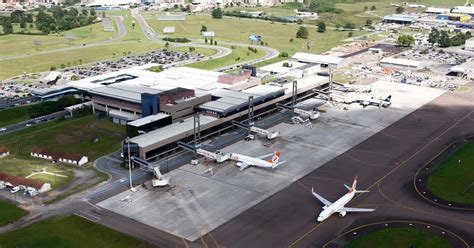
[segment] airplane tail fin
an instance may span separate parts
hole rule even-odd
[[[357,183],[358,179],[358,175],[357,177],[356,175],[351,188],[353,190],[356,190]]]
[[[269,162],[273,164],[272,168],[273,166],[273,168],[277,166],[279,161],[280,155],[281,153],[279,151],[275,151],[273,156],[270,160],[266,160]]]
[[[392,95],[390,95],[384,100],[390,102],[392,97]]]
[[[356,189],[358,178],[358,176],[356,176],[352,185],[352,187],[347,186],[349,185],[344,184],[344,186],[350,191],[348,192],[352,192],[354,191],[356,193],[367,193],[371,191],[363,190],[358,190]]]

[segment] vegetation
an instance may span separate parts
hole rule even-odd
[[[163,71],[163,67],[161,66],[153,66],[151,67],[150,67],[149,71],[150,69],[150,71],[158,73]]]
[[[109,128],[105,130],[96,126],[100,122],[95,115],[89,115],[83,117],[64,120],[60,120],[39,124],[26,129],[0,136],[0,142],[3,146],[8,147],[10,151],[15,158],[30,160],[30,152],[33,147],[42,147],[52,151],[73,153],[87,156],[90,162],[101,156],[110,153],[119,149],[122,138],[121,134],[115,135],[110,133]],[[110,122],[106,125],[111,126],[117,125]]]
[[[270,15],[256,16],[254,16],[250,13],[242,12],[234,10],[235,11],[225,11],[224,14],[226,16],[242,18],[257,19],[269,21],[274,22],[289,23],[293,23],[297,22],[298,24],[302,24],[302,20],[298,19],[299,20],[294,20],[283,17]]]
[[[223,13],[221,9],[219,8],[217,8],[213,10],[211,14],[212,16],[212,18],[217,19],[222,19]]]
[[[5,126],[41,116],[53,113],[62,110],[66,107],[77,103],[80,101],[71,96],[61,98],[57,101],[49,101],[31,105],[27,106],[23,106],[2,110],[0,112],[0,116],[3,116],[0,119],[0,126]]]
[[[190,42],[192,41],[186,38],[170,37],[166,37],[162,39],[165,41],[171,42],[184,43]]]
[[[4,234],[0,234],[0,244],[5,247],[35,247],[39,248],[68,247],[72,248],[79,247],[151,247],[150,245],[104,226],[89,221],[77,216],[73,216],[59,217],[39,222],[23,228]]]
[[[398,46],[409,47],[413,45],[415,41],[414,37],[410,35],[400,35],[397,40],[396,43]]]
[[[472,36],[470,32],[469,31],[465,33],[459,33],[451,37],[449,37],[449,35],[445,30],[439,31],[435,28],[433,28],[430,33],[428,39],[429,42],[433,45],[438,42],[439,47],[444,47],[442,48],[453,46],[459,46],[465,44],[466,40],[470,39]]]
[[[435,195],[445,200],[459,203],[470,204],[474,204],[474,141],[465,145],[449,157],[429,176],[427,184],[430,191]]]
[[[413,228],[397,227],[399,228],[387,228],[373,232],[365,236],[359,237],[344,247],[347,248],[377,247],[379,248],[404,247],[429,248],[447,248],[451,247],[448,241],[444,238],[440,236],[434,235],[424,230]]]
[[[24,210],[11,203],[1,200],[0,201],[0,227],[4,226],[17,220],[27,214],[28,213]]]
[[[247,48],[243,47],[234,47],[231,54],[227,56],[217,59],[198,62],[187,65],[187,66],[202,69],[209,69],[207,70],[216,69],[225,66],[258,58],[263,56],[263,52],[262,52],[257,49],[256,52],[251,51]]]
[[[309,34],[307,28],[302,26],[300,26],[296,34],[296,38],[307,39],[308,39]]]
[[[399,6],[395,9],[395,12],[398,14],[402,14],[403,13],[405,9],[403,7]]]
[[[317,31],[321,33],[325,32],[326,30],[326,25],[324,21],[319,21],[317,25]]]

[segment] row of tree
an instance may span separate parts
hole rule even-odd
[[[37,14],[35,20],[36,27],[40,30],[45,34],[49,34],[50,32],[63,31],[91,24],[96,20],[96,12],[92,9],[90,12],[84,9],[80,12],[75,8],[66,9],[59,6],[55,6],[51,8],[51,14],[45,12],[44,9],[40,9]]]
[[[471,38],[472,36],[470,32],[469,31],[465,33],[459,33],[454,36],[450,37],[447,31],[442,30],[440,31],[435,28],[433,28],[430,33],[428,38],[428,42],[430,42],[433,46],[437,43],[439,47],[443,47],[458,46],[465,44],[466,40]]]

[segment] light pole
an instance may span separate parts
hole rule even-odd
[[[130,138],[128,137],[126,138],[128,153],[127,152],[129,167],[129,186],[131,191],[135,191],[134,187],[133,189],[132,179],[131,164],[130,147]]]

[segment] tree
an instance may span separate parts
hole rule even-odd
[[[376,6],[374,5],[371,6],[371,11],[372,11],[376,10]]]
[[[317,25],[318,26],[317,31],[321,33],[322,33],[326,31],[326,25],[324,21],[319,21]]]
[[[25,29],[27,25],[26,26],[26,22],[23,18],[20,22],[20,28]]]
[[[3,25],[2,23],[3,29],[3,33],[5,34],[9,34],[13,33],[13,27],[12,23],[10,19],[6,19],[8,20],[4,20]]]
[[[24,17],[24,11],[20,10],[14,10],[10,15],[10,19],[12,23],[20,23],[21,21]]]
[[[353,36],[353,32],[349,32],[348,35],[349,38]]]
[[[207,30],[207,26],[203,25],[202,26],[200,32],[202,33],[203,32],[207,32],[208,28]]]
[[[338,30],[342,27],[342,25],[338,23],[335,25],[337,31]]]
[[[214,45],[217,45],[217,41],[214,41]]]
[[[90,10],[90,15],[94,17],[96,16],[96,11],[93,9]]]
[[[355,29],[356,27],[357,26],[353,23],[346,23],[344,26],[345,29],[350,29],[348,30],[352,29]]]
[[[400,6],[398,6],[395,10],[396,13],[399,14],[403,13],[404,12],[404,8]]]
[[[410,35],[400,35],[397,40],[396,43],[396,44],[400,46],[409,47],[413,45],[415,41],[414,37]]]
[[[374,23],[373,22],[371,19],[367,19],[366,21],[366,25],[369,26],[370,26]]]
[[[364,6],[364,11],[367,11],[368,10],[368,6]]]
[[[217,8],[213,10],[211,14],[212,16],[212,18],[217,19],[222,19],[223,14],[221,9],[219,8]]]
[[[450,45],[450,41],[448,33],[446,31],[442,30],[440,33],[440,38],[439,36],[438,42],[440,47],[449,47]]]
[[[299,29],[296,34],[296,38],[298,38],[307,39],[309,35],[309,34],[308,30],[305,27],[301,26],[300,25]]]
[[[433,28],[429,34],[428,38],[428,42],[430,42],[433,47],[435,43],[437,43],[440,37],[440,35],[439,31],[435,28]]]

